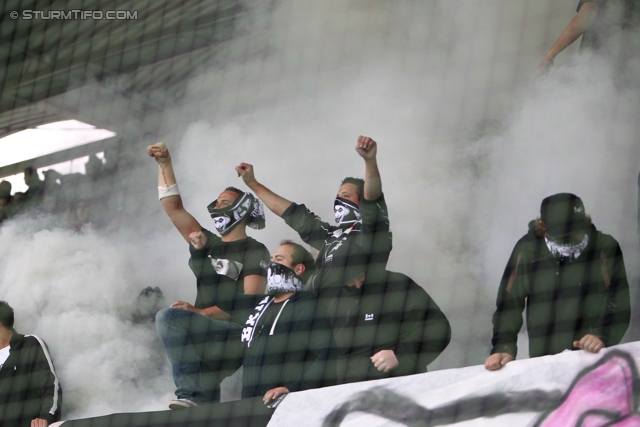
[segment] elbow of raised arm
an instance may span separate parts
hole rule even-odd
[[[184,209],[181,198],[178,194],[177,196],[172,196],[166,197],[161,199],[161,203],[166,213],[170,216]]]
[[[293,203],[287,200],[284,200],[272,209],[269,209],[275,214],[280,217],[282,217],[284,213],[292,204]]]

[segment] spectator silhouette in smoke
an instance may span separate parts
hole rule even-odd
[[[50,213],[60,213],[60,211],[64,211],[60,198],[61,181],[62,175],[54,169],[50,169],[44,172],[44,192],[42,206],[43,211]]]
[[[90,216],[89,203],[84,200],[78,200],[65,210],[64,216],[66,220],[69,227],[76,231],[81,231],[82,227],[87,224],[91,223]]]
[[[26,204],[25,198],[25,194],[22,192],[15,192],[11,198],[11,202],[9,206],[9,217],[12,217],[21,213],[24,212]]]
[[[529,356],[534,357],[556,354],[566,350],[581,349],[595,353],[606,347],[619,344],[630,322],[630,309],[629,290],[622,252],[618,243],[613,237],[597,230],[586,213],[582,200],[574,194],[558,193],[542,200],[539,219],[529,222],[529,232],[517,242],[506,267],[499,287],[496,310],[493,316],[493,348],[484,365],[489,370],[498,370],[517,356],[517,337],[522,325],[522,313],[526,306],[527,327],[529,338]]]
[[[160,288],[148,286],[141,291],[136,301],[136,306],[131,319],[136,323],[143,323],[147,321],[155,322],[156,315],[160,310],[166,306],[164,295]]]
[[[39,177],[37,170],[30,166],[29,166],[24,169],[24,183],[28,186],[28,190],[24,194],[25,200],[29,203],[31,207],[35,206],[40,203],[44,192],[44,183]]]
[[[252,195],[230,187],[224,190],[208,208],[221,238],[201,227],[197,220],[184,208],[177,184],[169,151],[163,142],[147,147],[147,153],[159,163],[158,178],[159,197],[165,211],[178,231],[188,243],[191,253],[190,266],[197,279],[197,297],[194,305],[183,301],[177,301],[157,314],[156,326],[172,366],[177,398],[169,404],[172,409],[195,406],[199,403],[220,401],[220,381],[241,366],[243,349],[240,340],[241,326],[231,320],[230,315],[218,307],[217,303],[226,296],[218,295],[218,290],[231,288],[230,299],[243,294],[263,294],[266,282],[260,262],[270,257],[265,245],[246,235],[246,227],[264,228],[264,214],[260,202]]]
[[[4,301],[0,301],[0,424],[4,427],[45,427],[49,424],[59,420],[61,415],[61,390],[48,349],[43,340],[33,335],[22,335],[13,330],[14,318],[13,309]]]
[[[298,205],[278,195],[257,181],[252,164],[242,163],[235,168],[246,184],[265,204],[270,210],[280,217],[299,234],[303,241],[320,251],[316,259],[317,275],[310,288],[319,295],[328,290],[342,286],[346,281],[344,277],[344,259],[340,259],[337,253],[348,253],[348,246],[356,245],[367,254],[371,274],[384,271],[392,246],[392,241],[386,204],[384,198],[379,170],[377,164],[377,143],[369,137],[359,136],[355,149],[365,162],[365,179],[345,178],[339,188],[334,202],[335,226],[322,221],[304,205]]]
[[[10,182],[4,180],[0,182],[0,223],[6,219],[8,219],[10,215],[10,211],[11,207],[10,205],[12,197],[11,196],[11,189],[12,187]]]

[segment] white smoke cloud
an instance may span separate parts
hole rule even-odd
[[[141,289],[154,283],[147,280],[138,270],[133,252],[87,228],[80,233],[57,228],[46,217],[38,220],[26,219],[4,223],[0,231],[0,298],[9,301],[16,313],[15,327],[19,333],[40,335],[49,346],[63,390],[64,418],[103,414],[115,411],[133,411],[163,408],[170,397],[172,383],[162,346],[156,336],[154,324],[149,321],[142,323],[132,322],[137,297]]]
[[[451,320],[454,341],[430,369],[482,364],[490,348],[491,316],[498,283],[512,247],[538,212],[541,199],[558,191],[571,191],[582,197],[597,226],[621,241],[632,283],[637,280],[636,200],[638,90],[616,88],[609,65],[601,58],[562,53],[547,80],[535,81],[535,66],[574,13],[574,1],[525,3],[491,0],[475,8],[460,0],[383,2],[366,0],[336,2],[289,0],[250,10],[231,41],[220,46],[214,62],[190,82],[184,103],[166,111],[159,135],[178,135],[175,140],[165,140],[171,150],[185,206],[205,228],[214,228],[205,208],[228,185],[245,188],[233,169],[241,160],[254,164],[258,180],[284,197],[306,205],[326,220],[332,220],[334,194],[343,176],[364,176],[364,166],[354,149],[358,134],[369,135],[379,142],[379,162],[394,235],[394,247],[388,269],[406,273],[427,289]],[[126,319],[139,291],[146,286],[161,286],[169,303],[176,299],[194,302],[195,281],[187,266],[188,250],[155,199],[156,164],[140,149],[141,165],[128,185],[125,204],[142,206],[122,237],[86,230],[77,234],[53,228],[42,231],[38,221],[5,223],[0,232],[0,295],[16,307],[18,330],[40,334],[50,345],[65,391],[65,418],[111,412],[164,408],[174,388],[156,333],[150,325],[134,326]],[[266,230],[248,232],[272,250],[282,238],[298,238],[280,219],[268,212]]]

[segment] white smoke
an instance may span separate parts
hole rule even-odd
[[[154,324],[150,321],[134,324],[132,317],[135,311],[138,294],[143,287],[158,285],[158,274],[145,275],[150,269],[147,263],[136,262],[134,251],[87,228],[79,233],[55,227],[48,218],[5,222],[0,230],[0,298],[9,301],[16,313],[15,328],[20,333],[37,335],[44,339],[50,349],[62,387],[65,418],[103,414],[115,411],[133,411],[163,408],[171,395],[172,383],[162,346],[156,336]]]
[[[460,0],[341,1],[285,0],[249,10],[232,41],[222,44],[213,63],[190,82],[184,103],[164,112],[160,134],[171,150],[185,207],[205,228],[214,228],[205,208],[228,185],[245,188],[233,169],[241,160],[254,164],[258,180],[287,199],[305,204],[329,222],[333,217],[333,199],[342,177],[364,175],[364,165],[354,149],[358,134],[369,135],[379,143],[379,163],[395,239],[389,269],[408,274],[432,295],[453,324],[453,342],[430,369],[482,364],[490,349],[491,317],[499,280],[513,245],[526,231],[527,222],[537,216],[541,198],[565,190],[581,196],[597,227],[619,239],[625,254],[631,283],[637,282],[636,191],[639,96],[637,90],[616,88],[611,68],[602,57],[575,56],[575,47],[559,56],[548,79],[534,80],[537,63],[574,14],[575,1],[522,3],[505,0],[490,0],[474,6]],[[125,203],[137,207],[124,236],[105,235],[87,229],[78,234],[53,228],[40,231],[42,223],[18,221],[4,224],[0,232],[0,295],[16,308],[18,331],[39,334],[49,343],[65,392],[65,418],[135,410],[164,408],[174,389],[167,363],[152,325],[134,326],[127,318],[141,288],[160,285],[169,303],[176,299],[193,302],[196,283],[187,265],[188,249],[155,200],[157,166],[139,146],[141,165],[127,188]],[[280,239],[298,237],[283,221],[267,211],[267,229],[249,233],[273,251]]]

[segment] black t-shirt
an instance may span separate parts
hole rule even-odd
[[[223,242],[218,236],[203,228],[203,232],[207,238],[207,243],[204,249],[198,250],[191,245],[189,246],[191,254],[189,264],[197,279],[198,290],[194,307],[199,308],[204,308],[216,305],[216,299],[221,298],[234,299],[237,294],[244,294],[244,278],[253,275],[266,275],[260,264],[262,260],[269,260],[269,252],[263,244],[250,237],[231,242]]]

